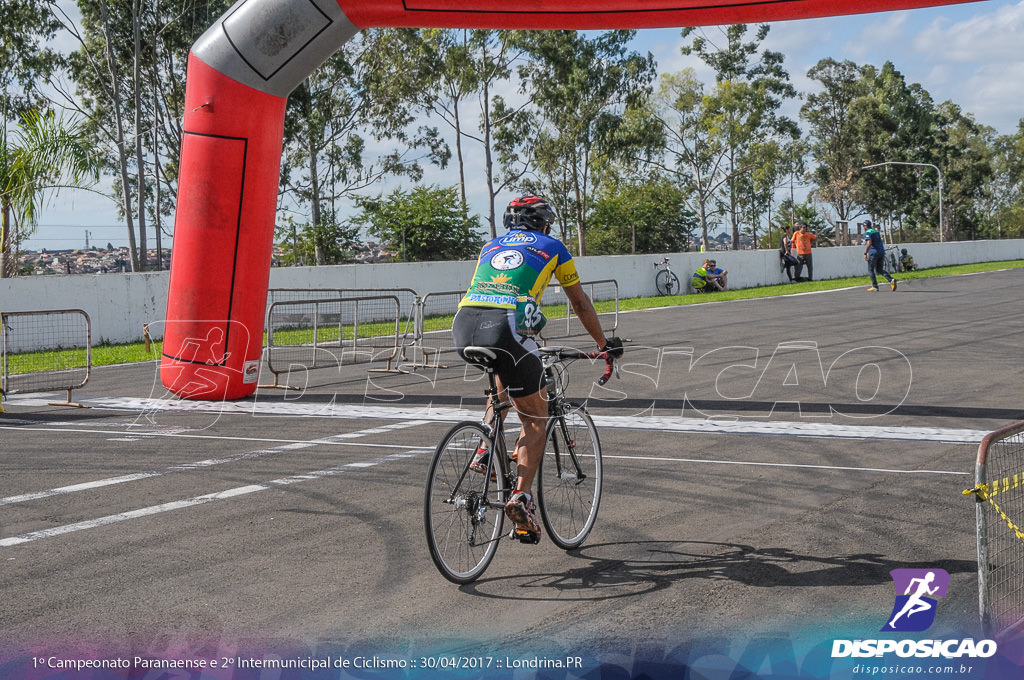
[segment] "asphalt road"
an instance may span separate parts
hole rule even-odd
[[[905,282],[896,293],[853,290],[621,313],[618,334],[631,339],[621,378],[602,389],[591,384],[601,367],[575,363],[569,394],[588,400],[600,430],[605,458],[605,492],[596,528],[582,550],[567,554],[545,540],[535,547],[506,542],[481,580],[460,589],[441,578],[429,558],[422,529],[423,484],[433,447],[450,423],[479,412],[481,384],[449,353],[446,367],[407,374],[368,373],[364,365],[320,370],[288,378],[305,390],[260,389],[254,398],[224,404],[175,401],[159,387],[155,363],[95,369],[88,384],[73,395],[89,409],[46,405],[59,395],[16,395],[0,420],[0,678],[26,677],[33,657],[138,655],[164,659],[276,654],[285,658],[385,659],[419,664],[408,678],[447,655],[499,658],[526,678],[541,660],[579,656],[586,667],[618,668],[624,676],[673,677],[682,662],[712,669],[768,647],[787,649],[803,664],[838,637],[875,637],[894,604],[893,568],[942,568],[950,574],[950,586],[929,636],[976,633],[977,601],[974,506],[960,491],[972,485],[976,449],[983,433],[1023,418],[1021,340],[1024,335],[1024,269]],[[832,677],[850,677],[851,660],[833,661]],[[385,671],[365,672],[354,677],[392,677]]]

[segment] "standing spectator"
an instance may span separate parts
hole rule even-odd
[[[864,257],[867,262],[871,281],[869,292],[878,292],[876,273],[881,274],[888,280],[892,291],[897,290],[897,281],[884,269],[885,247],[882,237],[878,231],[873,226],[870,220],[864,222],[866,243]]]
[[[791,233],[791,227],[787,225],[783,227],[781,237],[779,252],[781,270],[786,272],[789,282],[794,282],[795,280],[793,269],[797,263],[797,259],[792,254],[793,243]]]
[[[806,222],[797,222],[793,240],[797,258],[796,271],[796,281],[813,281],[812,242],[817,239],[817,235],[808,231]],[[806,279],[801,276],[805,265],[807,269],[807,275]]]

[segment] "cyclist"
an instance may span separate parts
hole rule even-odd
[[[864,257],[868,264],[871,285],[867,291],[872,292],[877,292],[878,286],[876,274],[881,273],[889,283],[892,291],[897,290],[897,281],[884,269],[885,247],[882,237],[870,221],[864,221],[866,242]]]
[[[622,341],[617,337],[606,338],[590,298],[583,289],[571,255],[563,243],[548,233],[557,217],[548,201],[541,197],[530,195],[512,199],[504,214],[505,235],[490,240],[482,247],[474,275],[453,322],[453,335],[456,348],[464,359],[463,348],[473,345],[491,348],[498,356],[495,363],[499,389],[510,398],[520,417],[522,425],[513,455],[517,461],[517,485],[505,508],[505,514],[517,525],[517,529],[539,537],[541,531],[531,495],[532,484],[543,454],[548,408],[545,397],[543,368],[535,338],[546,322],[540,308],[540,300],[553,275],[560,283],[575,313],[600,349],[617,357],[622,355]],[[480,473],[486,472],[488,451],[482,447],[475,455],[470,467]]]

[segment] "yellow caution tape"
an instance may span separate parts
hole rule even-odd
[[[1005,477],[990,484],[980,484],[972,488],[963,491],[962,495],[976,495],[979,500],[987,500],[1020,540],[1024,541],[1024,530],[1017,526],[995,502],[993,497],[1024,485],[1024,473],[1018,473],[1009,477]]]

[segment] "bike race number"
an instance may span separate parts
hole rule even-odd
[[[519,299],[517,303],[516,312],[516,329],[519,334],[531,337],[536,336],[542,330],[545,325],[547,320],[535,299],[528,296]]]

